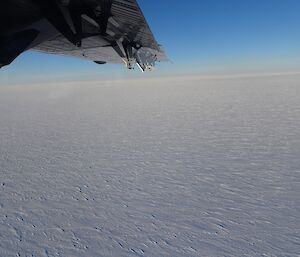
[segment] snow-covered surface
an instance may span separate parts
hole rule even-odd
[[[91,85],[23,86],[0,86],[0,257],[21,256],[156,256],[300,256],[300,92],[300,77],[284,77],[223,80],[171,79],[155,79],[133,82],[103,82]]]

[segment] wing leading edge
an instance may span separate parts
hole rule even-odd
[[[167,60],[164,52],[155,39],[143,14],[136,0],[3,0],[0,4],[0,17],[1,24],[8,24],[8,26],[0,25],[0,67],[10,64],[19,54],[26,50],[30,49],[55,54],[72,56],[81,58],[91,60],[98,64],[113,63],[120,63],[124,62],[127,68],[132,69],[137,65],[142,71],[151,70],[154,68],[156,62]]]

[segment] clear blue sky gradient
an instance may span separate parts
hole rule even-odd
[[[157,40],[163,45],[171,62],[160,64],[158,70],[145,76],[168,75],[182,73],[199,74],[250,73],[296,71],[300,71],[300,0],[191,0],[187,1],[177,0],[172,1],[166,0],[138,0],[143,11]],[[111,65],[99,66],[94,63],[68,57],[55,56],[28,51],[21,56],[10,66],[0,71],[0,83],[15,81],[47,81],[79,79],[83,80],[92,79],[130,77],[141,76],[138,70],[132,72],[127,70],[121,65]]]

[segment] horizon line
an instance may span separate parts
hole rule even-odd
[[[0,85],[0,87],[13,86],[30,86],[30,85],[34,86],[40,85],[45,86],[76,85],[84,83],[92,84],[97,83],[116,83],[129,82],[148,81],[177,79],[206,81],[215,80],[220,80],[243,79],[251,79],[272,77],[276,77],[295,76],[300,75],[300,71],[287,71],[283,72],[268,72],[258,73],[260,72],[252,73],[246,73],[224,74],[186,74],[172,75],[168,74],[155,76],[151,77],[147,76],[143,77],[141,76],[130,78],[128,77],[107,79],[75,80],[56,82],[36,81],[28,82],[24,82],[24,84],[17,82],[10,84],[4,85]]]

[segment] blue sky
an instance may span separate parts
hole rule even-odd
[[[171,1],[163,0],[138,0],[154,34],[159,42],[163,45],[171,62],[160,64],[158,70],[145,76],[181,74],[213,74],[300,71],[300,0],[195,0],[183,1],[175,0]],[[84,80],[91,79],[130,77],[141,76],[138,70],[132,72],[128,71],[121,65],[113,65],[99,66],[89,62],[67,57],[55,56],[33,52],[27,52],[21,56],[10,66],[0,71],[0,82],[21,81],[47,81],[80,79]]]

